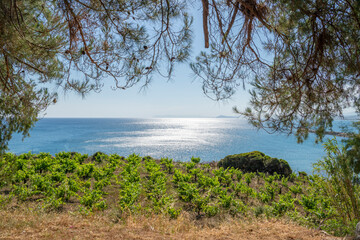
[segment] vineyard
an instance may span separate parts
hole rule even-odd
[[[40,212],[76,212],[86,215],[109,211],[116,212],[116,218],[120,221],[132,215],[160,215],[169,219],[175,219],[186,213],[195,221],[199,222],[211,219],[242,219],[246,218],[289,219],[308,227],[321,229],[332,234],[341,236],[352,234],[357,218],[342,209],[351,207],[351,201],[343,202],[340,209],[334,202],[334,198],[327,192],[328,180],[320,175],[308,175],[304,173],[292,174],[286,177],[278,174],[246,173],[234,168],[225,169],[217,167],[216,163],[201,163],[199,158],[193,158],[188,162],[175,162],[168,158],[154,159],[133,154],[125,158],[116,154],[108,155],[99,152],[91,156],[78,153],[62,152],[53,156],[47,153],[14,155],[10,153],[5,154],[0,161],[0,207],[4,209],[16,206],[28,206]],[[358,184],[355,192],[359,193]]]

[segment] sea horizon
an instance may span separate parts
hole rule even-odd
[[[167,157],[179,161],[190,161],[192,156],[201,158],[203,162],[219,161],[228,155],[254,151],[263,152],[269,156],[287,160],[294,171],[304,171],[310,173],[312,169],[312,164],[324,156],[323,147],[319,144],[315,144],[315,134],[310,134],[309,139],[301,144],[297,143],[295,136],[280,133],[269,134],[262,130],[258,130],[248,124],[245,119],[237,118],[43,118],[38,121],[28,137],[22,141],[22,135],[15,135],[9,145],[9,152],[17,154],[26,153],[30,151],[33,153],[46,152],[53,154],[64,151],[69,152],[77,152],[90,155],[98,151],[110,154],[116,153],[123,156],[127,156],[134,153],[143,156],[151,156],[155,158]]]
[[[156,116],[146,117],[130,117],[132,116],[126,117],[127,116],[121,117],[110,117],[106,116],[102,117],[91,117],[87,116],[75,117],[77,116],[69,117],[57,117],[49,116],[51,117],[44,116],[46,117],[40,117],[39,120],[44,119],[148,119],[167,118],[182,118],[180,119],[187,118],[191,119],[194,118],[233,118],[240,119],[246,121],[246,119],[242,118],[240,115],[238,116],[223,115],[213,116],[174,116],[168,115],[170,116],[162,115],[154,115]]]

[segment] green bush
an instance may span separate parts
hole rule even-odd
[[[318,189],[318,192],[321,192],[324,197],[328,199],[330,206],[334,208],[342,221],[338,221],[344,223],[344,226],[349,225],[360,219],[360,186],[355,179],[358,179],[359,175],[353,167],[352,160],[349,156],[344,146],[338,145],[336,138],[328,141],[324,144],[328,155],[322,160],[315,164],[314,163],[315,169],[322,177],[318,178],[314,187]]]
[[[104,153],[100,152],[98,152],[94,153],[91,157],[91,160],[95,162],[100,163],[104,161],[104,160],[108,160],[109,158],[109,156]]]
[[[254,151],[252,152],[226,156],[225,158],[219,161],[218,165],[219,167],[228,168],[234,167],[234,168],[242,170],[244,172],[262,172],[272,174],[276,173],[287,176],[290,175],[292,171],[288,163],[284,160],[270,157],[258,151]]]

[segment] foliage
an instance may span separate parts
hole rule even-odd
[[[288,176],[292,173],[292,171],[289,165],[285,160],[274,158],[268,156],[263,153],[256,151],[252,152],[226,156],[224,159],[220,160],[218,164],[220,167],[229,168],[233,167],[234,168],[239,169],[245,172],[266,172],[272,174],[277,173]]]
[[[215,100],[227,98],[234,94],[239,86],[248,83],[252,84],[250,107],[241,113],[256,127],[296,134],[299,141],[303,141],[313,130],[320,139],[331,128],[334,117],[342,115],[342,109],[351,106],[359,110],[358,96],[359,60],[359,39],[360,5],[359,1],[314,0],[304,1],[278,0],[255,0],[201,1],[201,6],[192,1],[164,0],[153,1],[121,0],[105,0],[82,1],[56,0],[49,1],[39,0],[2,0],[0,6],[0,150],[5,151],[13,133],[21,133],[25,138],[43,110],[57,101],[57,94],[53,89],[73,90],[83,95],[91,91],[99,91],[104,84],[102,80],[108,77],[114,79],[113,88],[126,89],[137,84],[148,85],[154,73],[170,78],[176,64],[187,60],[190,55],[192,36],[192,19],[188,4],[194,9],[202,8],[203,29],[206,51],[202,51],[191,65],[192,70],[202,80],[204,93]]]
[[[127,161],[128,163],[124,166],[123,170],[120,174],[120,181],[118,182],[120,186],[119,197],[119,204],[121,212],[128,210],[132,211],[136,210],[141,207],[136,203],[141,193],[141,186],[140,179],[139,166],[142,159],[138,156],[134,154],[128,157]]]
[[[103,85],[102,79],[109,77],[114,80],[113,88],[125,89],[139,83],[145,86],[151,81],[152,73],[158,73],[169,78],[172,74],[174,65],[187,59],[191,42],[190,27],[192,23],[192,19],[187,12],[186,2],[174,0],[148,1],[139,1],[135,0],[125,1],[110,0],[80,1],[58,0],[47,1],[41,0],[2,0],[0,6],[0,151],[5,151],[13,132],[22,133],[25,137],[40,115],[49,105],[57,102],[57,93],[51,89],[73,90],[83,95],[91,91],[99,91]],[[72,75],[76,71],[76,77]]]
[[[170,174],[173,172],[174,168],[173,160],[171,159],[165,158],[161,158],[161,165],[162,163],[165,167],[167,172]]]
[[[346,169],[341,169],[334,157],[336,152],[335,141],[328,145],[329,156],[318,165],[322,175],[315,175],[291,174],[291,178],[275,174],[271,175],[263,173],[246,173],[234,168],[211,167],[209,172],[209,165],[200,163],[200,159],[192,158],[188,163],[174,162],[167,159],[157,160],[150,157],[142,158],[134,153],[126,158],[114,154],[108,155],[101,153],[91,156],[85,154],[60,152],[54,156],[44,153],[36,154],[28,153],[17,155],[7,153],[0,160],[0,203],[3,207],[17,205],[22,205],[33,209],[49,211],[78,211],[83,214],[106,210],[115,211],[118,217],[124,218],[129,214],[162,214],[170,218],[177,218],[183,213],[197,220],[204,218],[255,217],[279,218],[285,216],[301,223],[340,235],[349,234],[356,221],[358,213],[352,204],[350,193],[358,200],[359,186],[353,182],[349,190],[344,173]],[[335,175],[330,171],[339,168]]]
[[[354,173],[351,162],[351,158],[349,158],[345,147],[337,143],[336,139],[332,139],[327,141],[324,145],[328,155],[325,158],[314,165],[316,170],[323,176],[317,182],[324,195],[328,197],[329,204],[336,209],[337,213],[341,218],[344,225],[348,224],[352,224],[360,219],[360,186],[358,180],[360,175]]]
[[[41,200],[43,208],[50,210],[57,210],[74,199],[78,199],[81,204],[90,211],[93,209],[103,209],[107,206],[103,199],[104,192],[103,188],[110,184],[110,180],[115,169],[110,162],[104,166],[99,166],[97,162],[93,163],[83,163],[87,155],[67,153],[62,152],[53,157],[49,154],[42,153],[37,155],[29,153],[16,156],[9,154],[5,154],[1,161],[6,161],[0,175],[5,181],[3,187],[11,189],[11,194],[21,201],[27,201],[33,198]]]
[[[172,218],[176,218],[177,214],[176,210],[172,209],[172,210],[169,209],[171,200],[171,197],[167,195],[166,191],[166,187],[167,179],[165,173],[162,172],[160,166],[153,160],[151,159],[146,161],[145,166],[146,170],[149,175],[148,179],[145,185],[145,189],[147,197],[151,203],[151,208],[155,213],[159,212],[164,209],[168,209],[169,214]]]
[[[348,137],[342,140],[344,142],[345,146],[344,145],[346,152],[346,164],[348,164],[351,169],[355,174],[359,174],[360,172],[360,122],[353,122],[352,127],[352,131],[349,131],[349,129],[345,130],[348,132]]]
[[[300,142],[308,137],[309,132],[315,132],[321,141],[326,132],[331,131],[333,119],[337,116],[342,116],[343,109],[350,106],[359,109],[358,94],[359,84],[360,44],[359,39],[360,5],[359,1],[316,0],[300,1],[285,0],[209,1],[203,0],[203,19],[205,46],[210,49],[201,53],[191,65],[194,72],[203,82],[204,93],[210,97],[217,100],[231,97],[241,85],[251,84],[250,95],[251,95],[250,106],[243,111],[235,110],[243,115],[257,128],[269,129],[270,132],[285,132],[290,134],[295,133]]]

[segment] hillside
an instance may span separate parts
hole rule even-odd
[[[330,203],[330,198],[321,190],[324,179],[319,176],[308,176],[303,173],[284,176],[278,174],[248,173],[233,168],[229,169],[218,168],[216,163],[201,164],[199,158],[193,158],[188,162],[175,162],[166,158],[160,160],[132,155],[125,158],[115,154],[111,155],[97,153],[92,156],[76,153],[61,153],[52,156],[44,153],[35,155],[30,153],[20,155],[6,154],[0,161],[0,239],[81,239],[113,239],[114,235],[121,239],[289,239],[338,239],[328,234],[342,236],[352,234],[356,222],[346,226],[339,213]]]

